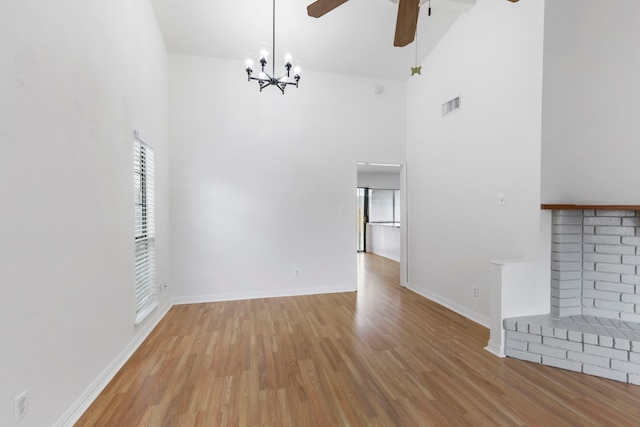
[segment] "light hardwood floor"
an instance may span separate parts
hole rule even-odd
[[[484,350],[488,340],[488,330],[399,286],[399,264],[372,254],[360,254],[359,267],[359,292],[174,306],[75,426],[299,426],[640,426],[640,387],[511,359],[500,359]]]

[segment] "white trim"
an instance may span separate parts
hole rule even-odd
[[[354,292],[358,289],[356,285],[344,285],[340,286],[336,286],[307,288],[285,289],[270,291],[258,291],[234,293],[226,293],[185,297],[178,297],[173,300],[174,305],[229,301],[266,298],[267,298],[312,295],[334,293]]]
[[[485,350],[500,358],[506,357],[505,353],[502,350],[499,345],[496,345],[490,341],[489,342],[488,344],[485,348]]]
[[[400,263],[400,283],[402,287],[407,287],[409,280],[408,266],[409,252],[409,214],[408,210],[409,202],[408,198],[409,192],[407,168],[407,163],[405,162],[402,166],[400,172],[400,214],[401,218],[400,239],[401,246]]]
[[[489,328],[490,323],[490,319],[487,317],[474,312],[463,306],[448,300],[428,291],[415,288],[409,285],[406,288],[412,291],[457,313],[482,326]]]
[[[155,319],[139,329],[127,346],[123,350],[95,380],[91,384],[65,413],[52,427],[70,427],[74,425],[95,400],[144,341],[152,331],[164,317],[172,306],[172,303],[166,303],[161,311],[158,311]]]
[[[144,310],[137,315],[135,319],[134,325],[137,326],[141,324],[159,305],[158,301],[154,301],[147,305]]]

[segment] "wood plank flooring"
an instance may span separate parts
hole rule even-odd
[[[640,426],[640,387],[511,359],[500,359],[485,351],[488,330],[399,286],[399,264],[372,254],[359,254],[359,292],[174,306],[153,332],[82,417],[75,426],[274,426],[309,427],[347,426]]]

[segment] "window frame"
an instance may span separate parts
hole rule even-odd
[[[374,224],[391,225],[398,227],[401,226],[400,194],[400,189],[378,188],[368,188],[368,204],[369,202],[368,211],[368,223]],[[386,209],[389,209],[388,213],[391,217],[386,220],[380,220],[379,209],[378,211],[379,206],[378,202],[382,199],[376,197],[376,193],[380,194],[389,193],[390,197],[384,199],[390,202],[390,206]]]
[[[154,185],[154,171],[155,161],[153,148],[140,139],[136,131],[134,134],[133,154],[134,180],[134,270],[135,282],[134,286],[135,304],[135,325],[139,325],[158,305],[156,287],[155,242],[155,208]]]

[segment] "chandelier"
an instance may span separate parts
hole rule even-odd
[[[289,85],[293,85],[297,87],[300,79],[300,68],[292,66],[292,56],[289,54],[285,55],[285,66],[286,73],[277,78],[275,75],[275,60],[273,62],[271,75],[264,70],[268,62],[267,57],[269,52],[263,48],[260,53],[260,61],[261,70],[257,77],[252,76],[253,70],[253,61],[247,58],[246,65],[246,70],[249,82],[253,80],[257,81],[259,86],[260,92],[267,86],[276,86],[284,94],[285,88]],[[275,58],[275,0],[273,0],[272,41],[273,53]],[[292,67],[293,69],[293,81],[290,81]]]

